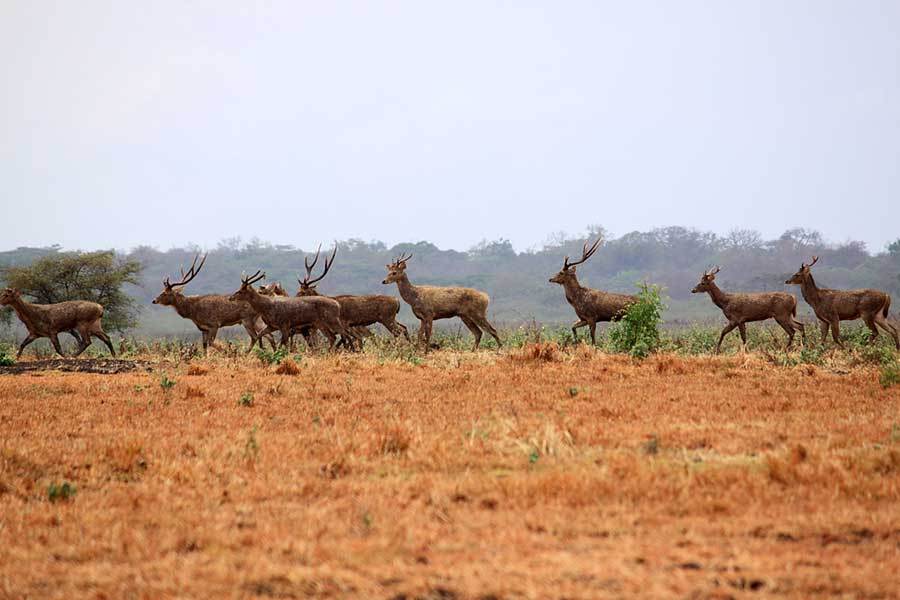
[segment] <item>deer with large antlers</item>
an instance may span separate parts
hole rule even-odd
[[[367,327],[380,322],[396,339],[402,334],[408,342],[410,340],[407,328],[395,320],[400,308],[400,302],[395,297],[384,295],[336,295],[331,297],[341,305],[341,318],[348,327],[352,328],[357,335],[362,335],[359,330]],[[311,264],[307,258],[304,259],[306,275],[302,280],[298,278],[299,287],[297,297],[320,296],[316,286],[327,274],[334,262],[337,248],[336,245],[330,258],[326,257],[322,273],[313,279],[312,272],[319,258],[319,249]]]
[[[421,322],[418,336],[425,349],[429,348],[434,320],[459,317],[475,337],[473,350],[478,348],[483,334],[482,329],[488,332],[496,341],[499,348],[502,343],[496,330],[486,319],[489,297],[486,293],[471,288],[455,287],[415,286],[410,282],[406,273],[407,262],[413,255],[402,255],[391,264],[387,265],[388,273],[382,284],[396,283],[401,296],[410,306],[414,314]]]
[[[313,326],[324,334],[329,340],[330,348],[334,350],[337,333],[349,340],[356,339],[342,321],[340,304],[335,300],[321,296],[305,297],[286,297],[276,298],[259,293],[252,285],[265,278],[265,274],[258,270],[254,275],[242,278],[240,288],[230,296],[231,300],[249,303],[261,317],[267,326],[263,334],[277,331],[281,332],[281,346],[286,348],[293,332],[299,331],[305,326]]]
[[[105,309],[98,303],[86,301],[69,301],[51,304],[33,304],[23,300],[19,291],[12,288],[6,288],[0,294],[0,306],[11,306],[28,331],[28,335],[20,345],[17,355],[17,360],[29,344],[38,339],[45,337],[49,337],[55,350],[60,356],[64,356],[58,337],[61,332],[71,333],[79,342],[79,347],[74,356],[80,355],[92,344],[92,335],[102,340],[114,357],[115,353],[109,336],[102,329],[101,320]]]
[[[752,293],[724,293],[715,282],[715,276],[721,270],[718,266],[711,270],[704,272],[698,284],[692,289],[692,293],[708,293],[714,304],[720,308],[729,322],[721,333],[714,353],[718,354],[724,337],[737,327],[742,341],[742,348],[746,346],[746,323],[766,320],[772,318],[789,334],[786,350],[791,347],[796,331],[800,331],[801,335],[805,340],[805,329],[803,324],[796,319],[796,299],[793,295],[782,292]]]
[[[813,309],[821,325],[822,342],[826,340],[830,328],[834,343],[843,348],[840,338],[840,321],[862,318],[871,332],[870,343],[879,336],[878,327],[882,328],[893,338],[896,348],[900,351],[900,338],[897,327],[887,320],[891,299],[887,293],[875,289],[836,290],[817,287],[810,269],[818,260],[818,256],[814,256],[811,264],[801,263],[801,268],[784,283],[800,285],[802,294],[805,300]]]
[[[567,300],[574,309],[579,319],[572,327],[573,338],[577,341],[577,329],[584,326],[589,327],[592,344],[596,344],[595,332],[597,322],[608,322],[619,319],[631,304],[638,299],[632,295],[607,292],[582,286],[577,279],[576,266],[585,262],[595,253],[602,240],[598,239],[588,248],[587,241],[583,246],[582,258],[572,263],[567,255],[564,259],[563,268],[548,281],[563,286]]]
[[[172,306],[181,317],[191,320],[201,332],[204,354],[215,341],[219,328],[240,324],[245,328],[251,339],[250,350],[257,342],[262,348],[263,331],[265,325],[250,305],[245,302],[235,301],[224,295],[207,295],[189,296],[182,294],[182,289],[196,277],[205,264],[206,256],[197,264],[199,253],[187,272],[181,270],[181,280],[173,283],[168,276],[164,281],[164,290],[151,302],[156,305]],[[275,342],[271,335],[266,336],[274,351]]]

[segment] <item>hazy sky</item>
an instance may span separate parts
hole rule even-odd
[[[538,245],[553,231],[581,232],[589,224],[601,224],[617,235],[664,225],[686,225],[725,233],[734,226],[755,228],[772,238],[793,225],[818,228],[831,240],[863,239],[876,251],[900,234],[900,1],[880,1],[526,2],[124,2],[1,0],[0,15],[0,191],[3,219],[0,248],[58,243],[68,248],[205,245],[236,235],[309,248],[319,241],[356,237],[387,242],[430,240],[444,248],[465,249],[482,239],[509,238],[518,250]]]

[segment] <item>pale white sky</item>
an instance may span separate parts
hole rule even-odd
[[[817,228],[831,240],[862,239],[876,252],[900,232],[900,1],[570,2],[155,2],[4,0],[0,5],[0,197],[3,217],[1,249],[59,243],[68,248],[205,245],[233,235],[309,247],[322,240],[357,237],[393,243],[426,239],[444,248],[465,249],[482,239],[509,238],[518,250],[538,244],[554,231],[580,232],[590,223],[602,224],[615,234],[672,224],[724,232],[735,226],[757,228],[770,238],[793,226]]]

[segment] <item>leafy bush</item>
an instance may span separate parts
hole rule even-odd
[[[619,321],[613,323],[609,331],[609,338],[613,351],[627,353],[636,358],[644,358],[657,349],[660,342],[659,327],[662,311],[666,308],[662,301],[659,286],[641,283],[637,301],[629,307]]]
[[[170,379],[167,374],[163,373],[161,377],[160,382],[160,386],[164,392],[168,392],[170,390],[176,385],[176,381],[174,379]]]
[[[277,350],[273,351],[263,348],[256,348],[255,353],[258,359],[265,365],[270,365],[280,364],[288,356],[289,352],[288,347],[279,347]]]
[[[881,370],[881,375],[879,381],[882,387],[886,389],[894,385],[900,384],[900,366],[895,362],[892,364],[884,365]]]
[[[10,366],[15,364],[15,359],[10,355],[5,347],[0,346],[0,366]]]
[[[249,407],[253,406],[254,400],[252,393],[246,391],[240,398],[238,402],[239,406]]]

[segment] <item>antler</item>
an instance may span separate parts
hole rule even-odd
[[[249,286],[265,278],[267,275],[259,270],[253,275],[249,277],[242,274],[241,280],[243,287]]]
[[[806,268],[812,267],[817,262],[819,258],[818,256],[814,255],[813,258],[812,262],[808,264],[802,263],[803,267]]]
[[[405,256],[405,253],[406,252],[402,253],[400,257],[396,258],[393,264],[398,267],[401,264],[405,263],[410,259],[411,259],[413,255],[411,253],[407,256]]]
[[[713,276],[717,274],[720,270],[720,266],[715,266],[714,268],[706,272],[707,277],[708,276]]]
[[[306,257],[304,259],[307,275],[301,282],[298,277],[298,282],[303,286],[310,286],[322,280],[327,274],[333,264],[336,255],[337,245],[336,243],[330,258],[326,258],[323,272],[320,276],[314,279],[309,279],[312,275],[312,271],[319,257],[319,250],[317,249],[316,257],[310,265]]]
[[[181,270],[181,274],[182,278],[180,282],[172,283],[168,277],[164,280],[165,287],[170,288],[183,286],[193,280],[202,268],[208,255],[204,255],[199,265],[197,265],[197,261],[200,257],[199,252],[195,257],[190,268],[186,274],[182,267]]]
[[[587,260],[594,254],[602,240],[602,238],[598,238],[589,249],[586,241],[583,247],[582,259],[570,264],[568,255],[565,257],[563,270],[565,270],[583,263]]]

